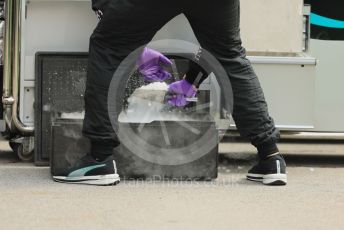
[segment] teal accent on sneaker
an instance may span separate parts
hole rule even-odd
[[[94,169],[101,168],[101,167],[105,167],[107,165],[105,164],[101,164],[103,165],[99,165],[91,166],[79,169],[72,172],[67,176],[70,177],[80,177],[85,176],[85,174]]]

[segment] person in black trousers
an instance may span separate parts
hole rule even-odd
[[[242,45],[240,34],[240,0],[187,0],[160,1],[156,0],[93,0],[92,6],[101,19],[90,38],[88,71],[85,98],[85,116],[83,130],[83,134],[91,140],[91,154],[73,170],[62,175],[54,176],[55,180],[72,183],[103,184],[115,184],[120,181],[112,155],[114,147],[119,144],[109,118],[107,106],[107,98],[109,86],[114,73],[121,62],[134,50],[149,43],[158,30],[173,18],[182,13],[186,16],[201,46],[212,54],[223,66],[232,85],[234,100],[233,117],[241,136],[248,138],[258,151],[259,161],[248,173],[247,179],[269,185],[285,185],[287,181],[285,161],[281,155],[276,144],[279,138],[279,132],[275,127],[273,119],[269,116],[268,109],[260,83],[249,61],[246,57],[246,52]]]

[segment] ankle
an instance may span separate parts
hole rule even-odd
[[[266,156],[266,158],[269,158],[275,156],[280,155],[280,152],[277,152]]]
[[[265,159],[279,154],[279,150],[276,143],[271,141],[268,142],[264,143],[258,146],[257,145],[258,155],[260,159]]]
[[[103,161],[110,156],[113,155],[113,147],[112,143],[109,143],[101,141],[102,142],[96,141],[91,141],[91,155],[93,159],[99,162]]]

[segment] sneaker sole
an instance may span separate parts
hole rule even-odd
[[[120,178],[118,174],[107,174],[109,175],[93,176],[73,177],[54,176],[53,175],[53,180],[57,182],[63,183],[76,184],[95,185],[101,186],[116,185],[120,183]]]
[[[265,174],[267,175],[259,174],[248,174],[247,177],[248,180],[257,182],[261,182],[265,185],[286,185],[287,183],[287,175],[285,174]]]

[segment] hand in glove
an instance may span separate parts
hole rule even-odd
[[[140,56],[137,62],[139,72],[144,75],[144,77],[145,81],[154,82],[158,81],[160,82],[165,80],[171,77],[171,74],[164,69],[162,65],[171,65],[172,63],[169,59],[159,52],[156,51],[148,48],[145,48],[143,52]]]
[[[185,106],[190,103],[187,99],[187,98],[191,98],[196,96],[197,91],[196,87],[185,80],[180,80],[169,85],[168,89],[168,93],[172,95],[168,100],[168,104],[174,106],[181,107]]]

